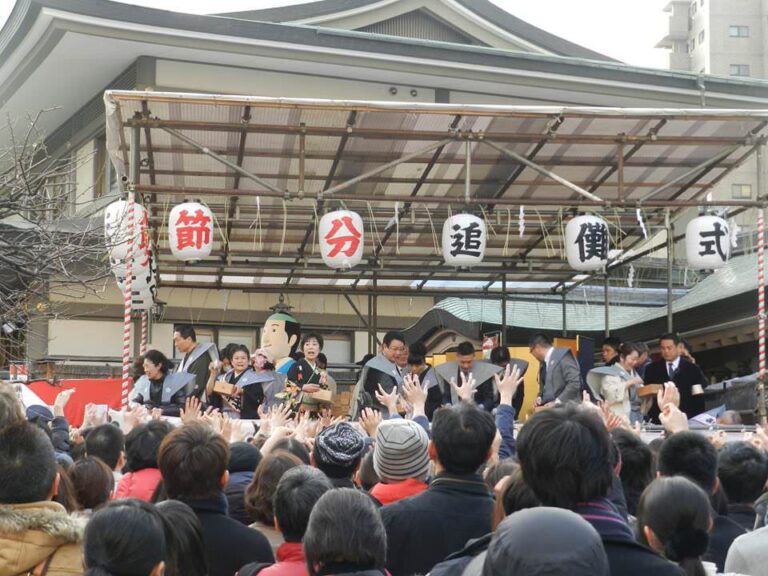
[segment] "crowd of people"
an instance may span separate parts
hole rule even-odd
[[[401,332],[386,333],[379,353],[363,365],[349,413],[337,414],[311,394],[333,388],[321,357],[322,337],[307,333],[297,345],[304,355],[278,368],[269,348],[232,347],[225,354],[197,343],[193,328],[179,326],[174,337],[183,362],[176,367],[159,351],[150,350],[136,364],[137,378],[130,406],[111,417],[88,408],[83,426],[71,427],[63,414],[71,392],[62,392],[52,407],[24,405],[15,387],[0,383],[0,575],[191,576],[413,576],[641,576],[767,575],[768,435],[759,425],[754,434],[730,443],[705,431],[689,430],[689,417],[703,412],[703,377],[693,361],[684,358],[676,335],[660,338],[661,361],[649,362],[647,347],[607,340],[603,348],[604,365],[583,379],[576,356],[539,334],[530,340],[531,354],[540,362],[539,385],[531,413],[519,424],[527,362],[511,357],[505,348],[494,350],[490,362],[478,360],[470,343],[459,344],[455,361],[431,368],[422,343],[407,343]],[[666,435],[646,444],[637,423],[654,418],[664,426]],[[308,395],[287,396],[286,380]]]

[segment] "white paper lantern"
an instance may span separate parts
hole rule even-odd
[[[104,229],[106,245],[111,257],[115,259],[125,259],[127,255],[129,242],[128,227],[128,202],[120,200],[108,205],[104,213]],[[133,249],[136,251],[148,246],[148,216],[146,210],[140,204],[134,203],[134,240]]]
[[[148,310],[154,305],[156,298],[156,292],[157,290],[156,285],[153,281],[151,285],[139,291],[132,291],[131,308],[135,310]]]
[[[168,223],[170,248],[175,258],[184,261],[196,261],[209,256],[212,250],[214,237],[213,216],[208,207],[196,202],[187,202],[176,206],[171,210]]]
[[[487,241],[487,232],[484,220],[474,215],[461,213],[452,216],[445,221],[442,232],[442,253],[446,264],[459,267],[467,267],[480,264],[484,258]]]
[[[607,264],[609,251],[609,235],[607,223],[601,218],[591,215],[582,215],[574,218],[568,222],[565,232],[567,261],[573,269],[579,271],[591,271],[601,269]]]
[[[731,246],[730,227],[724,219],[714,216],[701,216],[689,221],[686,230],[686,254],[689,267],[693,269],[717,269],[723,267],[730,257]]]
[[[131,286],[132,291],[142,291],[148,287],[156,284],[157,272],[157,268],[155,262],[151,261],[149,266],[141,269],[133,274]],[[125,291],[125,276],[116,276],[117,284],[121,291]]]
[[[364,231],[362,218],[356,213],[345,209],[324,214],[319,222],[319,239],[322,257],[324,262],[328,267],[336,269],[349,269],[359,264],[363,256],[364,248]]]

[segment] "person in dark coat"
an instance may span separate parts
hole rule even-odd
[[[484,361],[476,360],[474,346],[470,341],[460,342],[457,348],[455,361],[448,361],[436,367],[435,371],[440,389],[442,393],[442,404],[456,404],[459,399],[452,383],[460,385],[466,380],[475,379],[475,390],[473,398],[477,405],[489,412],[494,408],[495,402],[494,376],[502,372],[504,368]]]
[[[224,438],[203,423],[193,423],[177,429],[167,436],[161,445],[158,457],[160,471],[169,498],[179,500],[191,507],[200,520],[203,530],[203,540],[209,576],[232,576],[244,565],[253,562],[274,562],[274,555],[266,537],[258,531],[248,528],[227,515],[227,500],[221,488],[226,485],[229,474],[227,467],[229,456],[229,447]]]
[[[387,532],[388,549],[387,567],[392,576],[409,576],[413,574],[427,574],[430,569],[449,555],[462,549],[469,540],[482,537],[490,532],[494,503],[492,495],[477,470],[489,459],[496,432],[493,416],[472,404],[462,402],[457,405],[438,410],[434,415],[429,453],[435,467],[436,476],[425,492],[383,507],[380,512]]]
[[[582,384],[581,373],[578,361],[569,348],[554,348],[550,339],[542,334],[536,334],[529,340],[530,353],[540,362],[539,380],[540,392],[535,402],[536,406],[554,405],[571,401],[580,402],[582,397]]]
[[[307,568],[310,576],[327,576],[343,574],[347,576],[386,576],[385,563],[387,548],[387,537],[378,512],[371,499],[362,492],[346,488],[328,490],[317,501],[312,510],[303,540],[304,553]]]
[[[588,522],[575,513],[557,508],[540,507],[514,513],[500,524],[489,546],[482,571],[483,576],[610,576],[609,563],[599,534]]]
[[[246,489],[253,479],[257,467],[262,458],[260,451],[254,446],[246,442],[238,442],[230,445],[230,458],[228,466],[229,480],[224,490],[228,503],[229,516],[245,525],[250,525],[251,521],[248,513],[245,508],[245,502],[244,497]]]
[[[728,442],[720,451],[718,457],[718,476],[721,487],[728,501],[728,517],[742,526],[745,530],[750,531],[755,529],[757,518],[755,503],[761,495],[768,479],[768,458],[763,451],[747,442]]]
[[[690,418],[705,412],[704,388],[707,384],[706,377],[697,365],[680,356],[679,345],[680,341],[678,336],[674,334],[665,334],[660,339],[660,348],[662,359],[652,363],[645,368],[644,380],[645,384],[663,384],[669,381],[674,382],[680,392],[680,410]],[[658,415],[658,407],[654,405],[649,415],[656,421]]]
[[[177,370],[178,373],[185,373],[195,376],[188,394],[203,401],[207,382],[209,378],[209,368],[211,361],[218,361],[218,351],[215,345],[211,343],[198,343],[196,339],[196,333],[192,325],[177,325],[174,330],[173,339],[176,350],[183,355]]]
[[[614,576],[682,576],[682,569],[636,541],[633,531],[608,497],[613,481],[613,457],[611,453],[611,439],[601,417],[592,410],[572,404],[567,404],[542,411],[532,416],[521,430],[517,439],[517,451],[525,482],[534,492],[544,506],[552,506],[571,510],[580,515],[596,529],[601,538],[610,566],[610,573]]]
[[[693,432],[677,432],[664,441],[658,456],[658,474],[664,477],[683,476],[694,482],[711,497],[721,488],[717,473],[718,455],[716,449],[706,436]],[[709,537],[709,545],[703,560],[716,563],[718,572],[723,571],[729,548],[735,539],[746,533],[745,529],[731,519],[712,510],[713,525]]]

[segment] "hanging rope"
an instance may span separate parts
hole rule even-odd
[[[284,248],[287,225],[287,205],[285,201],[286,200],[282,200],[283,216],[283,222],[282,229],[280,246],[279,251],[279,255],[282,256]]]
[[[369,214],[370,219],[372,224],[372,229],[375,243],[378,244],[380,250],[383,246],[383,243],[381,241],[373,212],[371,202],[366,202]]]
[[[399,202],[395,202],[394,210],[394,214],[396,230],[395,234],[396,242],[396,249],[395,251],[399,256],[400,252],[399,233],[400,235],[399,226],[399,222],[400,218],[399,211]]]
[[[505,241],[502,256],[506,257],[508,254],[509,241],[511,229],[512,222],[512,218],[511,209],[507,207],[507,226],[506,230]]]
[[[482,205],[480,205],[480,209],[486,224],[487,229],[489,230],[493,237],[497,236],[496,232],[485,210]]]
[[[252,223],[249,227],[249,229],[254,228],[253,243],[253,250],[256,251],[257,249],[257,235],[258,233],[259,243],[258,241],[259,250],[263,250],[262,224],[261,215],[260,197],[257,195],[256,200],[257,210],[256,217]]]
[[[437,236],[431,214],[426,204],[425,203],[424,208],[427,214],[431,229],[433,239],[433,243],[435,254],[439,254],[439,247],[438,243]],[[450,205],[449,208],[450,210]]]

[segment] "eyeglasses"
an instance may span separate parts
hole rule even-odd
[[[406,348],[405,346],[397,346],[399,347],[393,346],[388,346],[389,349],[395,352],[403,352],[407,349]]]

